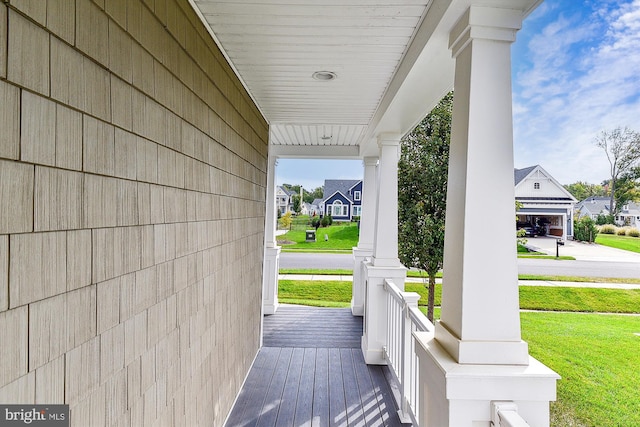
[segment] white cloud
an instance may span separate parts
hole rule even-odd
[[[640,15],[640,0],[635,0],[621,5],[616,2],[599,4],[599,9],[578,13],[564,13],[553,8],[543,11],[543,18],[554,17],[527,42],[529,67],[519,69],[514,78],[514,133],[517,167],[540,164],[564,184],[580,180],[598,183],[608,177],[608,164],[602,152],[594,146],[593,141],[599,131],[620,126],[627,126],[640,131]]]

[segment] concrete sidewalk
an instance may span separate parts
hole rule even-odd
[[[531,280],[519,280],[519,286],[536,286],[559,287],[572,287],[591,288],[614,289],[640,289],[640,284],[614,283],[586,282],[569,282],[553,281]],[[354,278],[350,275],[322,275],[300,274],[279,274],[279,280],[315,281],[339,281],[352,282]],[[421,283],[424,281],[419,278],[408,277],[406,280],[407,283]],[[437,279],[436,282],[441,284],[441,279]]]

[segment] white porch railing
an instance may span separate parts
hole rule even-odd
[[[419,366],[412,335],[413,331],[433,332],[434,326],[418,308],[419,293],[411,292],[403,292],[390,280],[384,280],[384,288],[387,293],[387,305],[388,321],[386,345],[383,350],[392,374],[399,385],[399,396],[396,396],[400,408],[399,413],[402,422],[411,422],[418,427],[419,412]]]

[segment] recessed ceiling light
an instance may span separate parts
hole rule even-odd
[[[334,72],[326,71],[318,71],[313,73],[312,77],[317,80],[322,81],[329,81],[333,80],[337,78],[337,76]]]

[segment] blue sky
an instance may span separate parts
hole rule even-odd
[[[603,151],[593,144],[599,132],[621,126],[640,131],[640,0],[545,0],[525,21],[512,48],[514,137],[514,161],[517,168],[539,164],[562,184],[584,181],[591,183],[600,183],[609,177],[609,166]],[[325,178],[338,179],[362,179],[362,161],[297,160],[279,159],[277,170],[277,183],[301,184],[308,190],[322,185]]]

